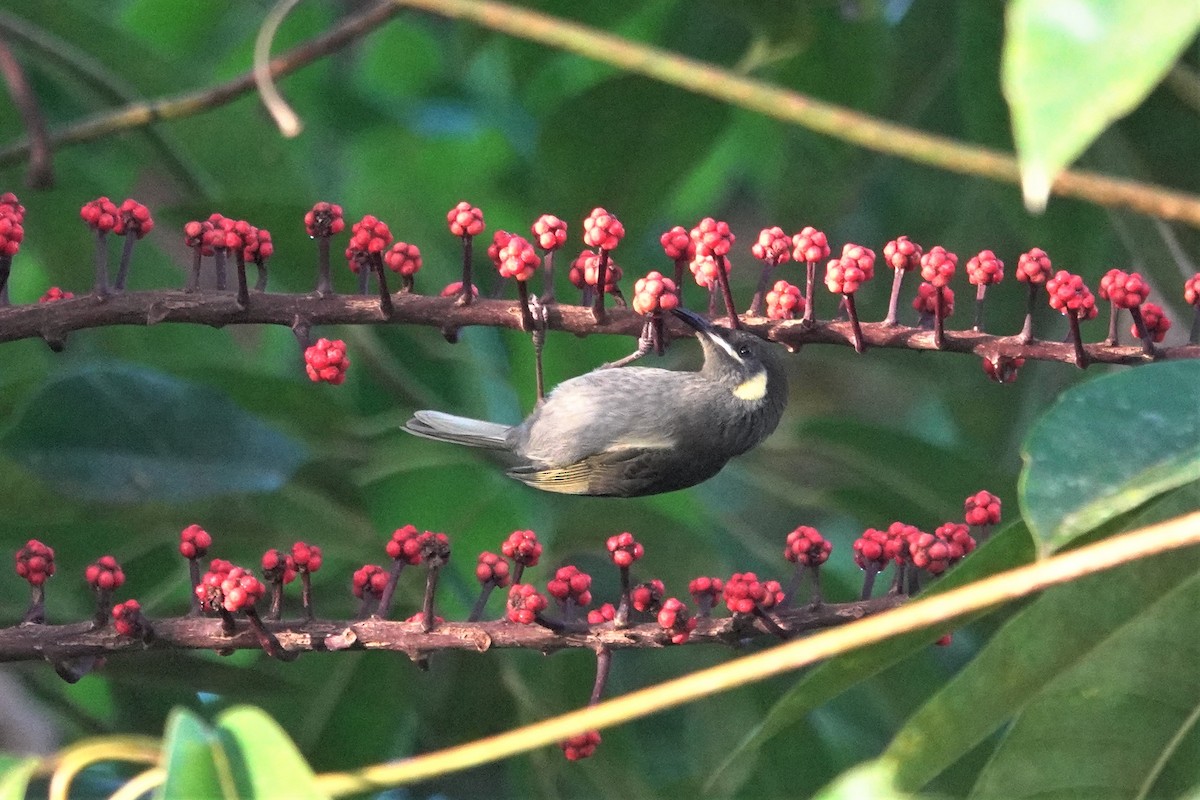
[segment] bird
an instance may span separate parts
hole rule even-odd
[[[777,346],[741,329],[718,326],[688,309],[676,308],[671,312],[696,331],[705,359],[698,372],[646,367],[599,368],[561,383],[518,425],[512,426],[430,410],[416,411],[403,427],[408,433],[430,439],[503,452],[510,464],[506,475],[536,489],[564,494],[611,497],[636,497],[675,491],[696,485],[716,475],[730,459],[753,449],[776,429],[787,403],[787,379]]]

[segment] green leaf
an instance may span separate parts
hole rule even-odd
[[[167,771],[166,780],[155,794],[156,800],[170,800],[174,799],[236,797],[225,750],[215,731],[194,714],[186,709],[176,708],[167,721],[163,746],[163,765]]]
[[[724,761],[716,767],[705,785],[706,792],[724,796],[738,793],[736,783],[747,779],[747,773],[729,769],[754,758],[768,741],[804,719],[812,710],[929,644],[936,636],[926,631],[899,636],[865,649],[850,652],[824,663],[808,672],[784,695],[776,702],[759,723],[728,754]],[[982,577],[1026,563],[1033,557],[1028,531],[1020,524],[1008,527],[922,594],[932,595],[965,585]]]
[[[1200,568],[1200,553],[1193,549],[1133,563],[1114,571],[1088,577],[1048,591],[1006,622],[977,656],[910,718],[884,753],[899,765],[898,782],[903,788],[918,791],[1000,728],[1057,678],[1087,667],[1125,629],[1157,614],[1160,600],[1194,581]],[[1172,517],[1192,507],[1190,494],[1182,490],[1150,510],[1153,520]],[[1135,526],[1148,520],[1119,520]],[[1094,686],[1107,686],[1098,676]]]
[[[1020,498],[1023,514],[1043,554],[1050,553],[1088,531],[1166,491],[1200,479],[1200,364],[1194,360],[1153,364],[1105,376],[1068,391],[1033,428],[1021,451],[1026,465],[1021,477]]]
[[[39,763],[39,759],[33,757],[21,758],[5,755],[0,757],[0,800],[24,800],[31,778]]]
[[[1200,639],[1189,634],[1200,611],[1200,576],[1193,576],[1116,628],[1031,699],[1010,728],[980,776],[971,797],[981,798],[1086,797],[1092,800],[1139,797],[1171,797],[1200,780],[1194,749],[1179,749],[1200,718]],[[1071,611],[1059,611],[1068,619]]]
[[[1133,110],[1163,77],[1200,28],[1200,3],[1174,0],[1014,0],[1008,5],[1007,28],[1002,67],[1002,83],[1012,114],[1014,135],[1026,204],[1032,210],[1043,210],[1054,178],[1085,150],[1109,124]]]
[[[228,710],[219,715],[216,721],[220,735],[229,753],[241,797],[266,798],[277,798],[284,800],[320,799],[326,796],[318,789],[313,772],[291,739],[275,720],[260,709],[249,706],[240,706]]]
[[[18,462],[64,494],[112,503],[132,503],[156,500],[178,502],[227,493],[272,491],[281,487],[308,457],[302,445],[231,402],[223,393],[134,365],[101,364],[87,367],[47,383],[18,413],[13,426],[0,441],[0,446]]]
[[[913,796],[898,789],[895,784],[895,775],[898,767],[893,761],[883,758],[857,766],[844,773],[814,796],[814,800],[907,800]]]

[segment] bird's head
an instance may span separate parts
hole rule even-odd
[[[766,402],[781,406],[787,402],[787,382],[776,346],[746,331],[713,325],[709,320],[689,310],[676,308],[671,311],[696,331],[704,351],[705,359],[701,373],[715,382],[727,387],[736,399],[753,403]]]

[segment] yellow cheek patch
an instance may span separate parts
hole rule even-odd
[[[768,379],[767,372],[762,370],[736,387],[733,391],[734,396],[741,400],[750,401],[757,401],[761,400],[766,396]]]

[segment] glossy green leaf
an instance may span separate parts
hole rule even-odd
[[[225,749],[215,731],[196,715],[184,708],[175,708],[167,721],[164,738],[162,764],[167,773],[165,781],[155,793],[155,800],[188,800],[192,798],[231,798],[236,796]]]
[[[1027,207],[1039,210],[1045,207],[1054,178],[1081,154],[1109,124],[1136,108],[1162,78],[1200,28],[1200,2],[1174,0],[1015,0],[1009,3],[1002,73],[1004,90],[1011,110],[1015,141]]]
[[[1193,576],[1150,604],[1080,656],[1077,662],[1031,698],[1006,734],[979,779],[972,797],[1012,799],[1046,797],[1049,791],[1060,797],[1085,797],[1096,800],[1138,797],[1171,797],[1200,780],[1200,766],[1192,753],[1179,746],[1194,731],[1200,716],[1200,640],[1188,634],[1200,612],[1200,576]]]
[[[282,800],[316,800],[325,796],[316,786],[313,772],[292,740],[276,721],[259,708],[248,706],[239,706],[223,712],[216,721],[218,731],[229,755],[232,769],[242,797],[265,798],[278,798]]]
[[[1088,531],[1166,491],[1200,479],[1200,361],[1181,361],[1154,364],[1110,374],[1069,391],[1039,420],[1022,447],[1026,466],[1021,478],[1020,493],[1023,514],[1044,555],[1052,552]]]
[[[5,452],[63,494],[112,503],[157,501],[180,502],[220,494],[273,491],[283,485],[308,456],[302,445],[236,405],[220,392],[148,369],[130,365],[94,364],[51,381],[31,397],[0,442]]]
[[[5,755],[0,757],[0,800],[24,800],[31,778],[39,763],[39,759],[31,757],[22,758]]]
[[[1160,602],[1184,586],[1194,584],[1200,567],[1200,552],[1189,550],[1135,563],[1051,589],[1010,619],[966,667],[944,686],[902,727],[885,754],[899,764],[898,783],[909,791],[922,788],[1008,722],[1058,678],[1080,670],[1091,671],[1096,659],[1128,628],[1143,624],[1160,612]],[[1121,521],[1136,526],[1189,511],[1195,498],[1182,489],[1155,506],[1145,518]],[[1121,727],[1128,723],[1114,715],[1103,725]],[[1129,649],[1123,654],[1132,661],[1141,656]],[[1094,686],[1103,688],[1106,684],[1097,676]]]

